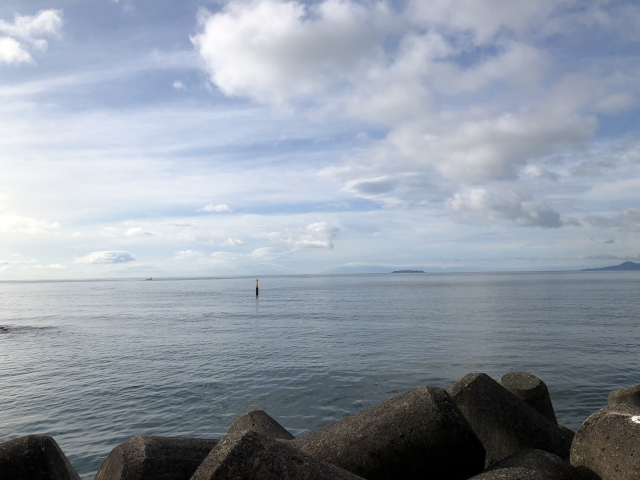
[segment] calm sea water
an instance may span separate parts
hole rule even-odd
[[[254,278],[184,279],[0,283],[0,326],[8,327],[8,333],[0,333],[0,442],[34,433],[53,435],[82,477],[90,480],[111,448],[135,434],[221,438],[235,417],[252,409],[263,409],[297,436],[424,384],[447,388],[470,371],[482,371],[496,378],[509,371],[528,371],[541,377],[548,384],[559,422],[575,430],[587,416],[605,405],[608,391],[640,382],[640,272],[578,272],[572,273],[462,274],[399,274],[343,276],[289,276],[261,278],[260,298],[254,298]]]

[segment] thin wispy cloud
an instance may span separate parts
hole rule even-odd
[[[75,263],[96,264],[117,264],[135,261],[136,259],[131,253],[122,251],[101,251],[99,252],[93,252],[86,255],[75,260]]]
[[[404,266],[443,270],[585,268],[640,255],[637,191],[640,186],[640,35],[640,6],[631,1],[555,0],[511,3],[500,0],[369,1],[357,0],[223,0],[207,3],[198,11],[177,1],[158,5],[126,0],[98,2],[89,11],[74,2],[39,10],[17,0],[0,4],[0,150],[0,255],[3,278],[74,277],[109,275],[201,275],[382,271]]]

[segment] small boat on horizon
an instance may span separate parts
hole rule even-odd
[[[151,277],[146,279],[148,281],[150,281],[154,279]]]

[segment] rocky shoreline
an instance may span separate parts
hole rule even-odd
[[[588,417],[576,433],[558,424],[546,385],[536,376],[522,372],[510,372],[496,381],[483,373],[469,373],[447,390],[425,385],[297,438],[263,411],[253,411],[236,418],[222,440],[137,436],[117,445],[102,463],[94,480],[212,480],[217,479],[348,480],[435,479],[468,480],[640,480],[640,384],[610,392],[608,406]],[[0,480],[76,480],[80,478],[53,438],[41,435],[30,435],[0,444]]]

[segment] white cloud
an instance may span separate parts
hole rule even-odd
[[[277,248],[271,247],[261,247],[252,251],[248,256],[254,259],[263,261],[270,260],[274,260],[283,256],[283,252]]]
[[[242,246],[246,243],[240,239],[237,239],[229,238],[220,245],[225,246],[231,246],[233,247],[238,246]]]
[[[124,234],[124,236],[131,237],[136,237],[155,236],[156,234],[152,232],[146,231],[143,228],[139,227],[135,227],[127,230]]]
[[[53,9],[39,11],[35,16],[24,16],[16,13],[13,24],[0,19],[0,34],[7,35],[0,38],[0,61],[8,64],[27,63],[33,63],[33,59],[28,50],[29,47],[44,52],[48,47],[48,42],[43,37],[57,38],[61,37],[63,22],[62,11]]]
[[[0,61],[7,64],[26,63],[32,63],[32,57],[22,46],[18,41],[8,37],[0,38]]]
[[[546,228],[559,228],[563,223],[559,214],[547,206],[543,201],[536,199],[522,191],[514,189],[498,189],[491,191],[485,188],[471,188],[464,192],[456,194],[447,201],[447,207],[454,213],[464,218],[476,218],[521,226],[536,226]]]
[[[183,251],[179,251],[175,252],[175,255],[174,259],[179,260],[190,258],[198,258],[203,256],[203,253],[201,251],[191,250],[181,250]]]
[[[63,23],[62,11],[54,9],[40,10],[35,16],[25,16],[18,14],[15,15],[14,23],[9,23],[0,19],[0,32],[15,37],[29,41],[43,37],[59,37],[61,34]]]
[[[273,243],[290,247],[295,250],[310,248],[319,248],[334,249],[333,241],[338,233],[340,229],[331,225],[327,222],[315,222],[310,224],[304,229],[293,229],[283,232],[271,232],[263,236],[270,239]]]
[[[115,264],[131,262],[137,260],[131,253],[122,251],[102,251],[100,252],[93,252],[85,256],[76,259],[74,263],[101,264]]]
[[[179,81],[175,80],[172,85],[174,89],[178,91],[182,91],[186,90],[186,86],[182,83],[184,82]]]
[[[544,166],[551,156],[561,159],[564,152],[584,149],[592,139],[598,125],[597,115],[632,109],[638,91],[633,61],[626,67],[620,61],[598,69],[588,69],[555,57],[545,40],[553,36],[560,42],[576,30],[601,29],[615,36],[615,26],[624,23],[623,15],[595,1],[579,5],[573,0],[543,0],[516,5],[500,0],[411,0],[403,7],[392,7],[385,1],[367,3],[350,0],[325,0],[312,4],[299,1],[231,0],[217,13],[202,13],[199,33],[192,38],[212,83],[227,95],[242,96],[265,104],[294,106],[317,118],[348,117],[388,128],[387,135],[346,160],[346,168],[330,177],[343,183],[342,192],[377,202],[387,208],[410,208],[414,205],[439,204],[449,196],[448,210],[467,217],[479,216],[490,222],[546,227],[576,224],[549,207],[541,183],[558,183],[561,177]],[[539,183],[536,196],[509,190],[515,181]],[[463,192],[469,186],[477,187],[476,193]]]
[[[551,172],[544,168],[538,165],[526,165],[521,170],[523,174],[535,179],[544,180],[555,182],[559,181],[559,175]]]
[[[202,13],[200,20],[202,32],[192,38],[193,43],[206,63],[213,82],[227,95],[247,95],[262,101],[273,103],[288,102],[291,97],[300,98],[327,90],[347,72],[356,72],[363,66],[363,57],[380,55],[379,44],[388,28],[386,19],[393,17],[385,4],[381,2],[371,9],[351,1],[327,0],[313,7],[307,7],[297,2],[276,2],[268,0],[230,1],[219,14]]]
[[[59,222],[49,222],[29,217],[25,217],[12,212],[8,212],[0,210],[0,231],[10,233],[25,233],[33,235],[56,232],[62,228]]]
[[[224,212],[230,212],[232,211],[230,207],[228,205],[224,204],[214,205],[215,204],[210,204],[198,210],[198,211],[211,212],[221,213]]]

